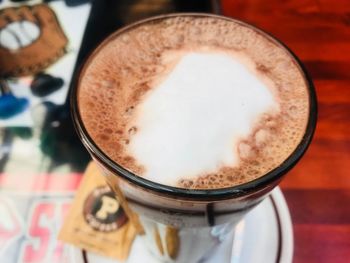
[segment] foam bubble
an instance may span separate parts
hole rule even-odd
[[[78,92],[79,111],[87,131],[99,147],[113,160],[139,176],[146,176],[155,181],[186,188],[218,188],[236,185],[256,179],[280,164],[291,154],[303,136],[308,118],[308,93],[303,74],[295,61],[286,50],[257,31],[239,23],[220,18],[187,16],[166,18],[135,26],[112,39],[99,50],[84,71]]]

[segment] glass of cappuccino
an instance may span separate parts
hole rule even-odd
[[[303,155],[311,140],[316,124],[316,98],[312,84],[297,58],[282,44],[274,38],[249,24],[225,17],[206,14],[173,14],[155,17],[132,24],[114,33],[101,44],[88,59],[80,74],[71,96],[73,119],[81,140],[103,172],[107,181],[131,220],[145,240],[145,244],[155,258],[155,262],[199,262],[209,255],[225,241],[233,238],[234,227],[244,215],[261,202]]]

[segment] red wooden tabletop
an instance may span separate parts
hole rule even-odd
[[[222,0],[222,8],[224,15],[234,17],[251,23],[269,32],[287,44],[302,61],[313,79],[318,97],[319,112],[318,123],[314,139],[307,153],[299,163],[287,176],[281,185],[291,212],[295,237],[294,262],[350,262],[350,139],[349,135],[350,123],[350,0],[291,0],[287,1],[273,0]]]

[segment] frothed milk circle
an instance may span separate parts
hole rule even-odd
[[[259,31],[238,22],[217,17],[179,16],[160,19],[139,24],[113,38],[98,51],[85,69],[78,88],[78,107],[84,126],[95,143],[113,160],[138,176],[166,185],[194,189],[216,189],[238,185],[261,177],[284,162],[300,143],[305,132],[309,114],[309,99],[308,88],[302,72],[295,61],[287,51]]]

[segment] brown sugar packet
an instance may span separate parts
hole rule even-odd
[[[123,209],[115,198],[114,194],[106,183],[104,178],[94,163],[90,163],[85,173],[69,212],[62,227],[58,238],[63,241],[74,245],[80,248],[100,254],[104,256],[112,257],[119,260],[123,260],[127,259],[132,243],[136,235],[136,229],[127,216]]]

